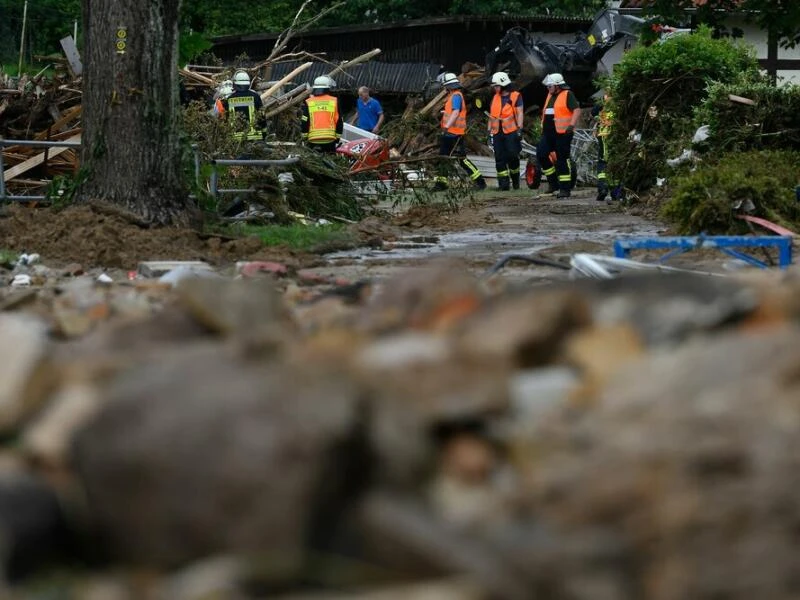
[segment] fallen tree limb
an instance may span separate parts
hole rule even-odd
[[[296,68],[260,95],[263,102],[266,101],[268,97],[269,97],[278,90],[286,83],[292,80],[295,76],[311,67],[313,63],[311,62],[306,62]]]
[[[348,68],[367,61],[381,53],[380,49],[376,48],[353,59],[353,60],[342,63],[328,73],[328,76],[333,76],[338,73],[343,72]],[[271,117],[305,100],[311,94],[311,90],[308,89],[290,102],[266,114],[266,117]]]

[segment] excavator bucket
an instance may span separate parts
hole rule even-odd
[[[604,9],[597,14],[588,32],[577,32],[574,43],[550,42],[519,27],[508,30],[498,45],[486,58],[486,72],[491,73],[501,70],[510,74],[520,90],[531,86],[524,95],[537,99],[545,93],[540,84],[542,79],[549,73],[561,73],[579,97],[588,96],[593,90],[593,80],[597,73],[600,60],[617,42],[626,37],[636,37],[645,21],[640,18],[629,15],[621,15],[617,9]]]

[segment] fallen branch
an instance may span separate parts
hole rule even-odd
[[[262,101],[266,101],[274,92],[278,90],[286,83],[292,80],[295,76],[311,67],[313,63],[311,62],[306,62],[299,66],[281,79],[268,89],[261,94]]]
[[[266,60],[266,62],[270,62],[276,58],[286,47],[289,41],[296,33],[305,31],[326,15],[343,5],[345,2],[338,2],[323,10],[317,13],[307,21],[299,25],[300,17],[312,0],[305,0],[298,10],[288,28],[278,36],[272,50]]]
[[[328,73],[328,76],[332,76],[339,72],[342,72],[351,67],[364,62],[368,61],[376,55],[380,54],[381,50],[377,48],[361,55],[350,61],[344,62]],[[270,117],[275,115],[305,100],[311,93],[311,89],[307,89],[307,90],[287,104],[267,113],[265,116]]]

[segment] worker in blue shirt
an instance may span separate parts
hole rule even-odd
[[[361,86],[358,91],[357,108],[357,112],[350,121],[351,124],[355,124],[360,128],[373,133],[377,134],[384,121],[384,113],[380,102],[376,99],[371,97],[369,88],[365,86]]]

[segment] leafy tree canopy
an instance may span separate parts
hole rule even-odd
[[[311,17],[336,4],[340,5],[318,22],[315,26],[330,26],[382,22],[392,22],[429,17],[501,14],[522,16],[540,14],[589,17],[607,4],[604,0],[348,0],[313,0],[305,11]],[[291,23],[304,0],[276,0],[260,3],[249,0],[194,0],[183,2],[180,24],[184,39],[192,35],[208,38],[221,35],[281,31]],[[693,0],[653,0],[645,11],[652,15],[659,15],[668,23],[679,23],[687,19],[686,9],[694,7],[694,21],[720,27],[724,11],[739,11],[789,45],[800,42],[800,3],[796,0],[708,0],[696,8]],[[35,54],[60,53],[58,40],[73,31],[74,22],[81,17],[81,0],[28,0],[28,25],[26,31],[26,63]],[[0,62],[17,65],[24,0],[0,0]],[[196,37],[185,41],[185,52],[203,49]],[[79,38],[83,26],[78,22]]]

